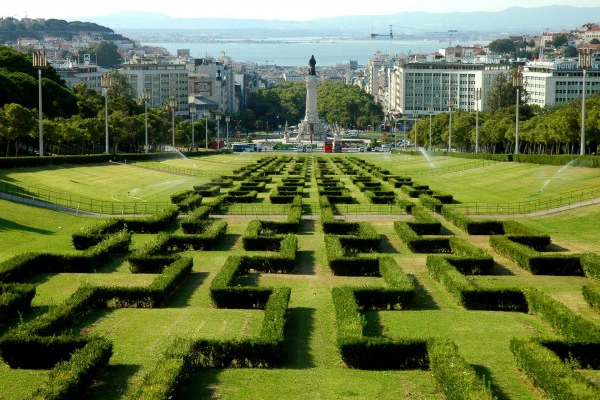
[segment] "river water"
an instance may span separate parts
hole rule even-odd
[[[224,54],[232,58],[236,62],[254,62],[260,65],[299,66],[305,66],[312,55],[314,55],[318,66],[335,66],[339,64],[347,64],[352,60],[363,66],[367,64],[368,60],[378,51],[385,54],[402,54],[431,53],[448,46],[447,42],[441,42],[437,40],[409,40],[367,39],[363,40],[349,39],[325,39],[299,38],[297,39],[249,41],[238,40],[211,42],[169,43],[165,42],[143,43],[145,45],[164,47],[173,55],[177,54],[177,49],[189,49],[192,57],[201,58],[207,55],[216,58]],[[490,41],[457,43],[462,46],[477,44],[487,45]]]

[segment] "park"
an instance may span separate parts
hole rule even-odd
[[[9,159],[0,171],[0,398],[189,399],[467,399],[595,399],[600,395],[600,256],[600,177],[597,156],[551,156],[413,151],[408,150],[373,153],[299,153],[295,151],[159,153]]]

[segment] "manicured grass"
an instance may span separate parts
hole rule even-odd
[[[291,287],[285,347],[288,355],[282,368],[271,369],[208,369],[196,371],[180,385],[179,398],[266,399],[348,398],[359,399],[442,399],[442,394],[429,371],[367,371],[347,368],[341,359],[337,345],[337,332],[331,290],[339,286],[386,286],[382,278],[335,277],[328,266],[320,220],[307,219],[302,222],[299,234],[296,267],[290,275],[250,274],[237,280],[238,285]],[[211,304],[209,285],[230,255],[244,254],[241,238],[253,217],[224,216],[228,224],[227,234],[214,251],[192,251],[181,253],[194,259],[193,273],[179,285],[163,309],[97,309],[77,323],[75,331],[100,335],[112,340],[114,351],[108,370],[101,376],[90,394],[90,399],[121,399],[129,388],[139,385],[147,372],[152,369],[162,352],[178,337],[220,339],[250,338],[259,335],[264,313],[259,310],[217,309]],[[415,280],[417,292],[410,311],[363,311],[364,335],[394,338],[449,338],[457,344],[460,353],[490,385],[498,399],[539,399],[544,398],[518,370],[508,345],[513,336],[553,336],[552,329],[538,317],[522,313],[464,311],[440,284],[431,278],[425,267],[426,254],[411,254],[393,229],[394,216],[367,218],[382,237],[381,252],[394,258],[400,268]],[[596,170],[568,167],[558,174],[558,168],[510,163],[476,168],[454,173],[419,177],[414,180],[451,193],[459,201],[518,201],[550,179],[542,194],[598,185],[600,181]],[[107,165],[33,170],[2,171],[4,178],[16,179],[21,184],[47,183],[57,190],[63,185],[80,195],[89,191],[93,196],[104,196],[112,189],[111,184],[142,188],[158,184],[156,191],[149,194],[153,199],[166,198],[176,190],[189,189],[200,180],[135,167]],[[0,252],[0,261],[18,253],[35,250],[32,243],[45,251],[72,252],[71,234],[96,219],[14,204],[0,200],[0,243],[7,244]],[[534,276],[491,250],[487,236],[469,236],[442,219],[442,234],[458,236],[491,253],[496,261],[495,275],[470,278],[478,285],[496,287],[538,287],[586,318],[600,323],[600,318],[584,303],[580,286],[589,280],[582,277]],[[38,274],[30,280],[38,286],[32,310],[23,316],[25,322],[63,301],[82,285],[147,286],[157,277],[151,274],[131,274],[126,261],[118,257],[91,274]],[[522,223],[551,235],[555,251],[600,252],[598,219],[599,205],[542,217],[522,219]],[[47,371],[12,370],[0,365],[0,393],[8,399],[25,398],[47,375]],[[264,155],[246,153],[239,155],[221,155],[164,161],[184,168],[191,162],[201,169],[225,174]],[[384,154],[360,155],[396,174],[402,171],[421,171],[432,167],[424,157]],[[431,159],[436,166],[461,166],[473,161],[446,157]],[[313,171],[310,186],[305,186],[303,202],[315,204],[318,200]],[[279,175],[258,198],[257,206],[269,206],[268,193],[281,181]],[[131,248],[136,249],[156,236],[151,234],[133,234]],[[342,179],[361,205],[366,199],[346,177]],[[76,174],[96,176],[80,180],[86,185],[68,183]],[[597,379],[597,371],[588,372],[589,379]],[[124,173],[121,180],[112,176],[114,172]],[[187,179],[176,184],[166,183],[178,179]],[[397,197],[407,197],[397,188]]]
[[[0,170],[0,190],[3,190],[1,185],[18,186],[33,194],[39,191],[45,194],[49,191],[53,193],[59,193],[102,201],[117,202],[170,202],[170,194],[182,190],[191,189],[192,185],[208,182],[209,178],[197,178],[150,170],[128,165],[116,164],[87,166],[64,166],[43,168],[35,168],[8,170]]]

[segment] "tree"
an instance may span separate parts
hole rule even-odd
[[[552,39],[552,46],[555,48],[559,48],[567,44],[568,42],[568,38],[566,34],[562,34],[558,35],[554,35]]]
[[[576,57],[578,56],[578,52],[576,48],[571,46],[569,46],[564,50],[563,55],[564,57],[568,57],[568,58],[572,57]]]
[[[36,120],[33,112],[30,110],[18,104],[11,103],[4,106],[4,116],[3,121],[6,125],[5,129],[3,133],[7,142],[6,156],[8,157],[10,150],[10,142],[15,140],[15,155],[19,156],[19,141],[24,138],[32,134],[36,125]]]
[[[508,38],[506,39],[497,39],[489,43],[488,47],[489,51],[494,53],[501,54],[514,54],[516,51],[516,47],[514,41]]]
[[[594,38],[590,40],[589,44],[600,44],[600,40],[596,38]]]
[[[90,53],[96,54],[97,58],[97,63],[103,67],[109,69],[111,69],[119,67],[123,61],[120,54],[118,52],[118,47],[112,42],[103,40],[94,47],[90,49]]]

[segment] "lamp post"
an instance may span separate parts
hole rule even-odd
[[[226,116],[225,121],[226,119],[227,128],[226,135],[227,142],[227,146],[229,146],[229,128],[230,116]]]
[[[145,109],[145,153],[149,153],[148,138],[148,102],[150,99],[150,90],[146,88],[144,88],[141,93],[140,100],[144,103]]]
[[[105,153],[109,155],[109,144],[108,121],[108,90],[111,86],[111,79],[110,74],[104,73],[101,77],[101,86],[104,90],[105,94]]]
[[[580,151],[580,155],[585,155],[585,126],[586,110],[585,106],[586,92],[586,75],[587,69],[591,67],[592,63],[592,50],[588,48],[582,48],[579,53],[579,60],[578,65],[582,72],[582,83],[583,87],[582,94],[582,100],[581,123],[581,136]]]
[[[195,151],[195,137],[194,120],[195,114],[197,110],[197,107],[195,103],[193,103],[189,105],[189,110],[191,115],[192,121],[192,151]]]
[[[215,119],[217,123],[217,150],[220,150],[220,127],[221,113],[218,109],[215,113]]]
[[[210,111],[206,109],[204,110],[205,124],[205,150],[208,150],[208,118],[210,115]]]
[[[416,110],[414,110],[412,116],[413,114],[414,124],[414,149],[416,152],[417,148],[417,122],[419,118],[419,112]]]
[[[39,155],[44,156],[43,126],[42,99],[42,69],[46,68],[48,64],[45,50],[38,50],[33,52],[33,67],[38,69],[38,88],[39,96],[38,111],[39,133]]]
[[[475,105],[476,111],[476,135],[475,152],[478,153],[479,151],[479,125],[478,120],[479,102],[481,99],[481,88],[475,88],[474,95],[474,99],[476,103]]]
[[[513,77],[513,85],[516,89],[516,117],[515,123],[516,121],[515,134],[515,149],[514,153],[519,155],[519,110],[520,90],[523,85],[523,76],[520,70],[518,68]]]
[[[450,153],[451,149],[451,145],[452,127],[452,110],[455,106],[456,102],[454,98],[448,98],[447,101],[447,105],[449,109],[449,125],[448,146],[448,150]]]
[[[434,108],[433,105],[429,105],[427,109],[429,114],[429,149],[431,152],[432,148],[432,116],[434,112]]]
[[[168,102],[168,109],[170,109],[172,113],[172,151],[174,152],[176,151],[175,144],[175,112],[177,108],[178,103],[176,98],[174,97],[176,96],[170,96]]]

